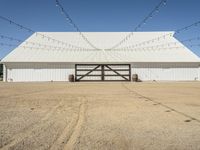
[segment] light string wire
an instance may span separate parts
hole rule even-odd
[[[167,47],[159,47],[155,46],[156,49],[153,48],[155,47],[144,47],[133,50],[123,50],[124,51],[140,51],[144,50],[144,51],[146,50],[151,51],[149,50],[155,51],[164,50],[168,50],[180,48],[193,47],[200,47],[200,44],[190,44],[192,45],[184,46],[186,45],[181,46]],[[122,51],[121,49],[117,49],[116,51]]]
[[[180,43],[180,42],[183,43],[189,42],[198,41],[200,40],[200,37],[195,37],[193,38],[192,38],[180,41],[179,43],[179,41],[175,42],[170,42],[163,44],[149,46],[143,47],[136,47],[132,48],[130,47],[115,49],[116,50],[132,50],[147,49],[152,49],[161,47],[165,47],[168,46],[169,47],[171,45],[176,45]]]
[[[0,15],[0,19],[9,23],[12,25],[17,26],[15,27],[19,27],[19,29],[22,29],[30,33],[36,33],[36,36],[39,36],[49,41],[51,41],[64,46],[66,47],[75,48],[80,48],[86,50],[86,48],[77,46],[61,41],[51,37],[43,34],[41,33],[36,32],[30,28],[26,27],[11,20],[5,17],[1,16]]]
[[[129,48],[127,47],[132,48],[139,47],[147,44],[147,45],[152,43],[155,42],[159,41],[166,38],[167,37],[172,37],[173,35],[173,33],[167,33],[161,36],[159,36],[155,38],[141,42],[137,44],[132,45],[124,47],[122,48],[124,49]],[[177,35],[183,32],[193,28],[194,27],[196,27],[200,25],[200,21],[197,21],[189,25],[179,29],[175,30],[174,35]]]
[[[90,47],[94,48],[95,49],[100,50],[100,49],[96,47],[93,43],[89,41],[87,37],[83,34],[79,28],[74,22],[70,16],[59,1],[60,0],[55,0],[56,4],[56,5],[59,9],[61,14],[63,15],[65,19],[69,24],[73,26],[73,27],[79,34],[86,43],[90,45]]]
[[[66,47],[62,47],[50,45],[43,44],[35,42],[25,41],[24,41],[20,39],[8,36],[7,36],[0,34],[0,39],[7,39],[11,41],[15,41],[18,42],[22,44],[23,43],[27,45],[30,44],[30,45],[34,45],[35,47],[35,45],[40,47],[43,48],[50,48],[51,50],[62,49],[66,49]],[[74,50],[83,50],[81,48],[77,48]],[[71,49],[69,48],[66,50],[73,50],[75,49]]]
[[[52,47],[52,46],[47,49],[45,48],[48,48],[48,45],[44,45],[44,47],[40,47],[26,46],[21,46],[23,45],[20,46],[16,44],[12,44],[8,43],[0,42],[0,46],[13,47],[21,48],[28,49],[32,49],[39,50],[43,49],[44,50],[49,50],[47,51],[51,50],[60,51],[58,50],[64,51],[62,50],[69,51],[67,50],[78,51],[86,51],[84,50],[76,49],[72,49],[61,47]],[[86,50],[89,51],[96,51],[98,50],[88,49]]]
[[[130,37],[132,37],[134,33],[135,32],[143,26],[141,25],[145,25],[149,19],[152,19],[155,13],[158,13],[161,7],[161,6],[165,6],[167,2],[167,0],[161,0],[158,5],[156,5],[152,11],[136,26],[133,31],[134,32],[131,32],[123,39],[115,45],[112,47],[106,50],[109,50],[114,49],[118,47],[130,39]]]

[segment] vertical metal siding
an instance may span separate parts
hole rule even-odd
[[[54,63],[8,63],[10,64],[6,64],[7,70],[7,81],[20,82],[41,81],[68,81],[68,75],[70,74],[74,74],[75,70],[74,71],[75,66],[74,64]],[[197,64],[185,63],[187,64],[179,64],[175,63],[171,64],[159,63],[161,64],[155,63],[141,63],[136,64],[132,64],[132,69],[131,71],[133,75],[134,73],[138,74],[139,78],[140,79],[144,81],[152,80],[165,81],[163,80],[170,81],[182,81],[186,80],[191,81],[196,80],[200,80],[200,66]],[[6,69],[4,69],[4,76],[6,73]],[[110,79],[113,77],[107,77]],[[98,77],[94,77],[92,78],[96,78]],[[96,74],[97,72],[93,73]],[[6,80],[5,78],[4,81]]]
[[[68,75],[72,73],[74,74],[74,65],[64,64],[41,64],[37,63],[25,64],[19,63],[21,64],[9,64],[8,67],[8,72],[7,81],[19,82],[38,81],[68,81]]]
[[[165,81],[187,81],[200,80],[199,72],[199,68],[197,65],[193,64],[177,64],[173,63],[175,64],[142,64],[132,65],[132,73],[138,74],[139,78],[140,79],[144,81],[152,80]]]

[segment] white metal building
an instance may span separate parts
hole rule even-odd
[[[93,50],[85,41],[80,38],[79,33],[75,32],[44,32],[44,34],[55,39],[69,43],[80,47],[84,47],[84,50],[80,48],[75,49],[70,47],[66,48],[65,45],[62,45],[57,42],[38,35],[38,33],[35,33],[5,57],[2,61],[4,65],[4,81],[12,82],[37,81],[68,81],[68,74],[75,74],[75,64],[131,64],[131,74],[138,74],[140,80],[146,81],[149,80],[174,80],[172,81],[200,80],[200,58],[197,56],[181,43],[173,37],[174,32],[135,32],[129,40],[115,49],[107,50],[111,47],[125,37],[129,33],[125,32],[88,32],[82,33],[97,47],[101,50]],[[166,37],[158,39],[143,45],[132,47],[130,45],[137,45],[146,41],[161,37],[166,34]],[[41,46],[32,44],[30,49],[29,47],[31,42],[41,44]],[[98,78],[94,76],[89,77],[90,78]],[[108,78],[114,78],[113,76]]]

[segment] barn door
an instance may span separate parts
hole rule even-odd
[[[130,64],[76,64],[75,67],[75,81],[131,81],[131,68]]]

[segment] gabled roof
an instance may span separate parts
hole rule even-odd
[[[80,37],[79,33],[75,32],[38,32],[60,41],[66,42],[80,47],[83,47],[87,50],[80,49],[76,49],[60,45],[58,42],[49,40],[40,36],[36,33],[31,36],[24,42],[16,48],[4,58],[3,58],[2,62],[82,62],[86,63],[107,62],[158,62],[200,62],[200,58],[191,51],[176,39],[173,36],[173,32],[134,32],[131,38],[125,42],[116,49],[110,50],[105,50],[110,48],[124,38],[128,33],[126,32],[84,32],[83,34],[97,47],[102,50],[92,50],[86,42]],[[125,47],[133,45],[157,38],[167,34],[171,34],[172,36],[166,36],[166,37],[148,44],[143,45],[137,48],[131,49],[126,49]],[[29,42],[39,43],[43,45],[48,45],[46,48],[27,48],[26,46],[38,47],[27,43]],[[166,43],[171,43],[173,42],[177,42],[176,47],[167,45]],[[64,48],[49,48],[48,46],[62,47]],[[155,47],[158,45],[162,45],[166,45],[161,48]]]

